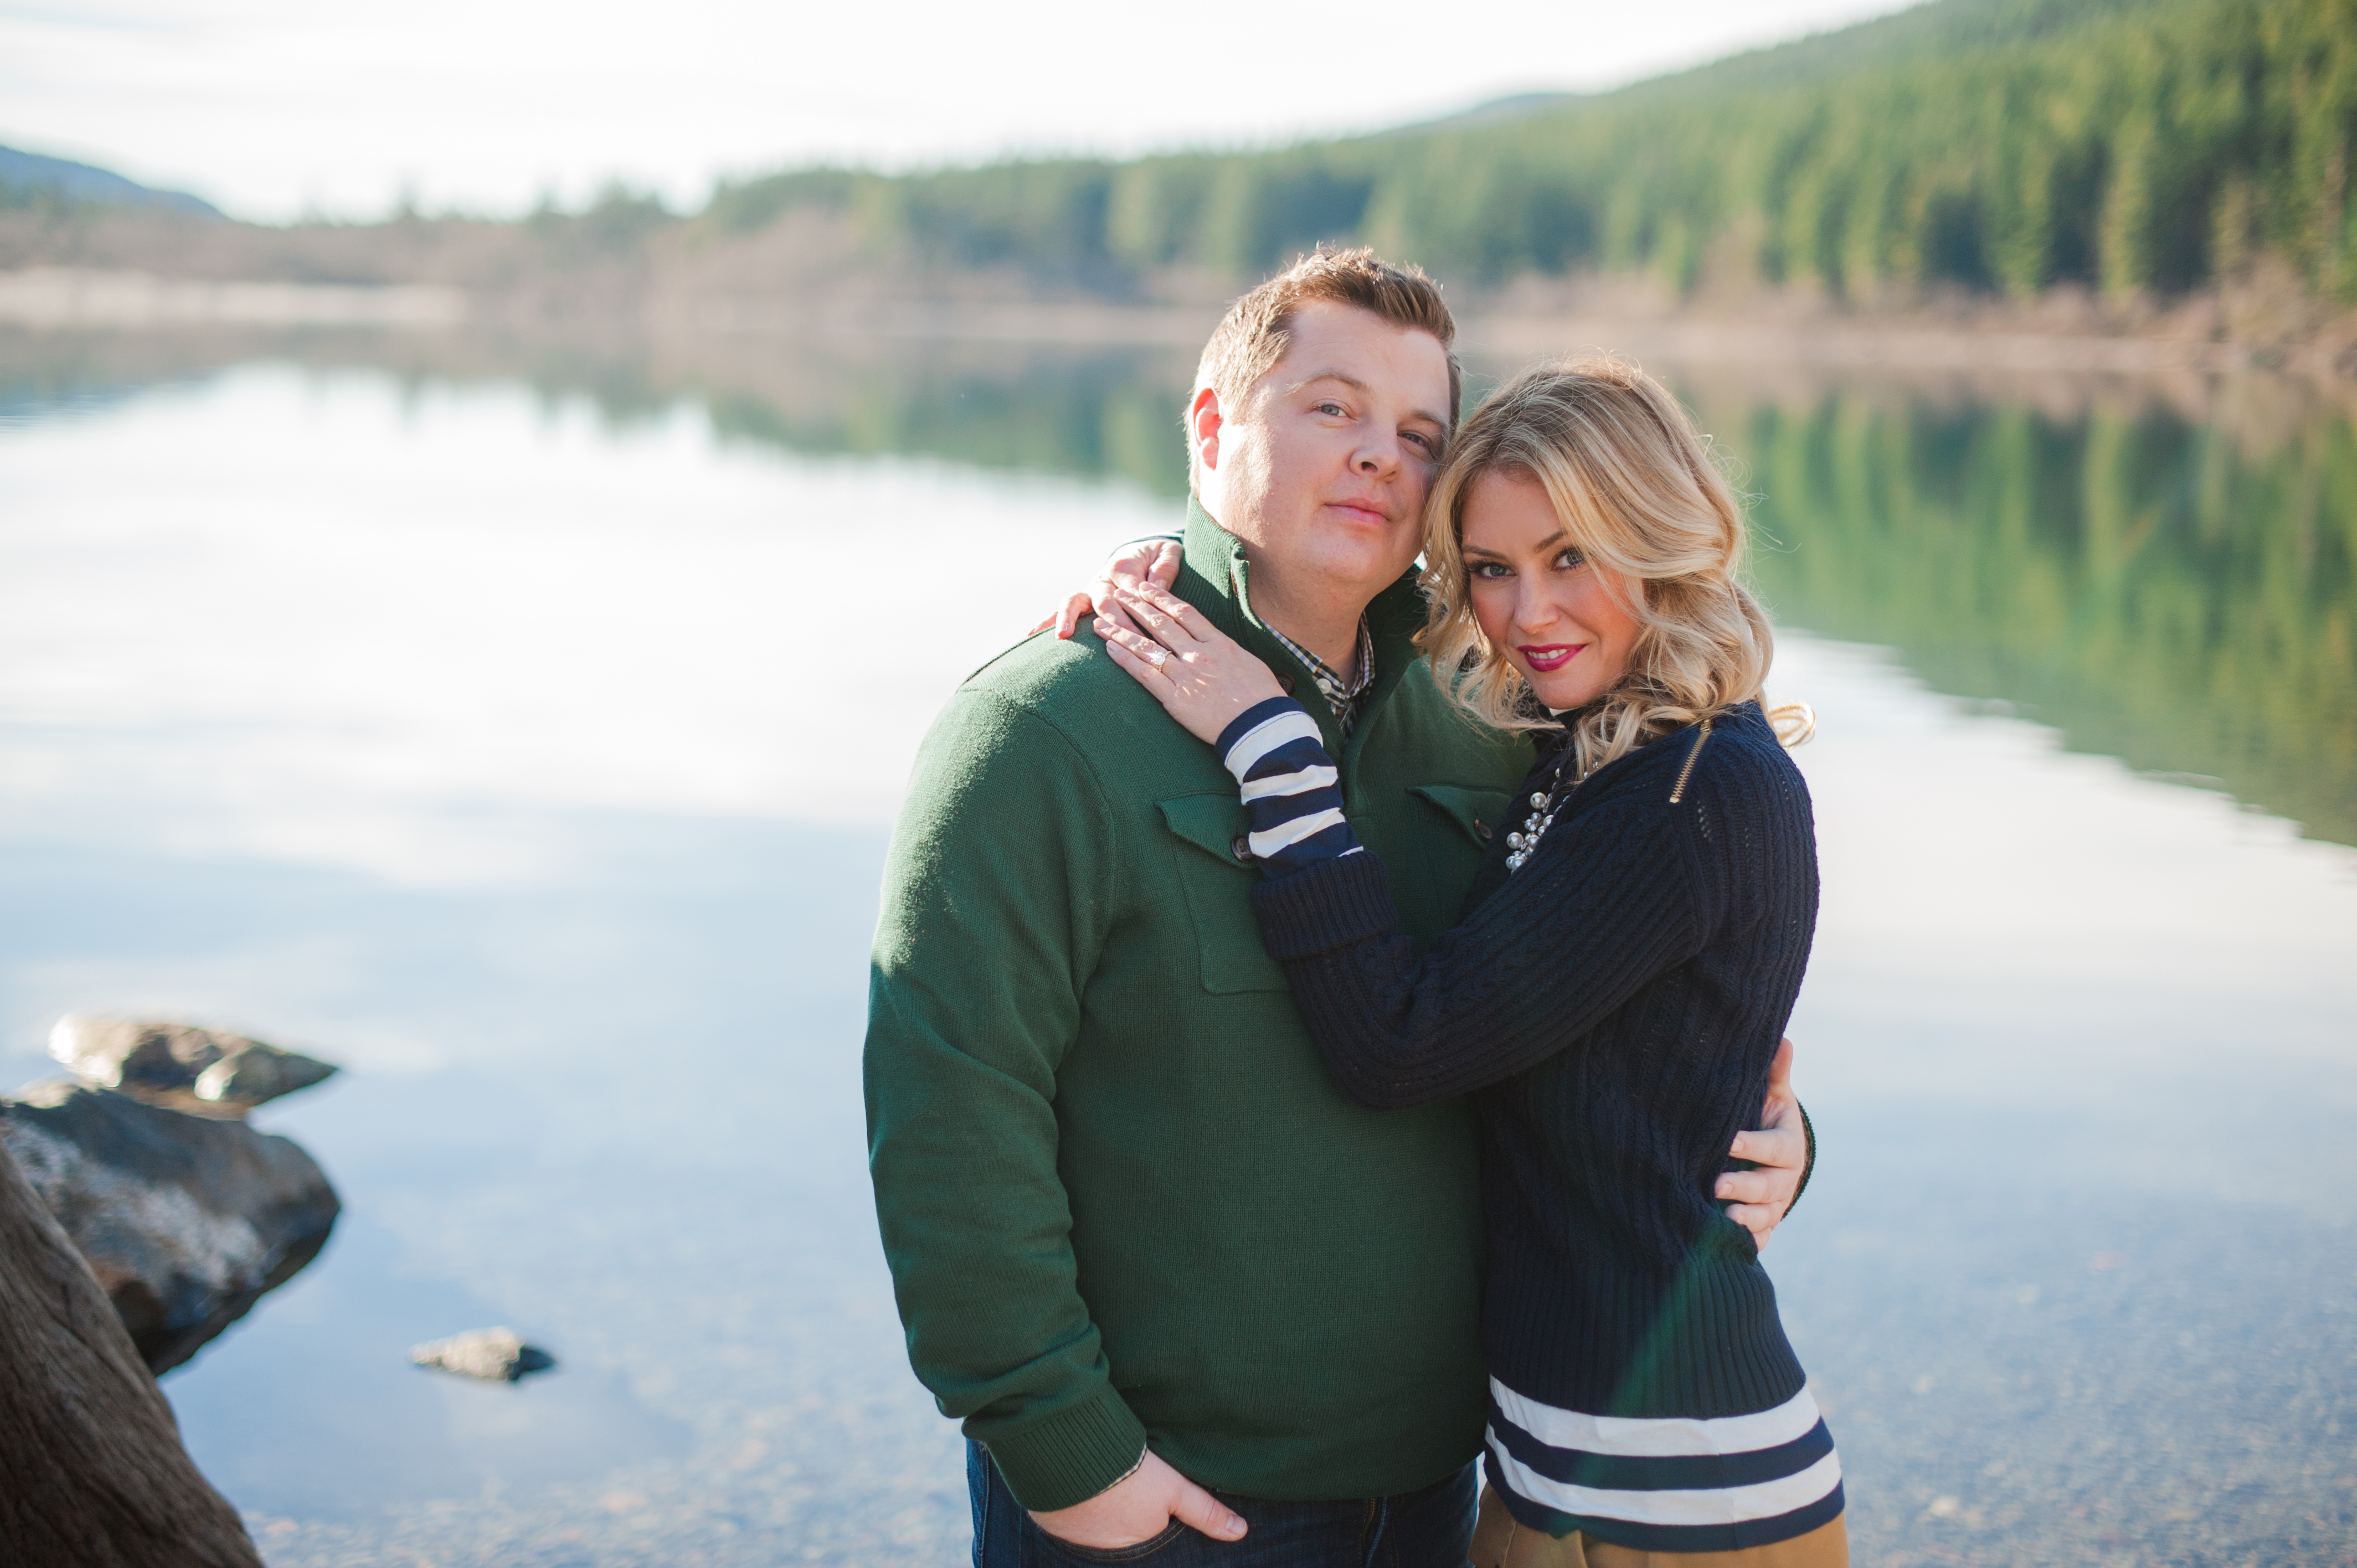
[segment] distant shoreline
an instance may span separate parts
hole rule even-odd
[[[2192,335],[2185,310],[2126,330],[2045,326],[2035,310],[1979,309],[1964,319],[1794,310],[1771,299],[1752,315],[1735,303],[1697,309],[1517,309],[1468,302],[1460,339],[1472,354],[1557,354],[1595,349],[1679,363],[1901,371],[1983,371],[2072,375],[2228,375],[2244,371],[2274,371],[2357,382],[2357,330],[2318,330],[2302,342],[2263,342],[2222,334]],[[527,326],[536,316],[511,297],[444,285],[178,278],[127,269],[36,266],[0,273],[0,322],[21,328],[176,328],[179,326],[353,326],[436,332],[471,326]],[[1124,304],[1086,299],[791,299],[662,292],[643,298],[642,325],[667,335],[738,332],[794,338],[904,338],[1193,349],[1219,319],[1219,304]]]
[[[2304,385],[2334,403],[2357,403],[2357,318],[2300,318],[2298,300],[2196,297],[2128,319],[2072,296],[2024,305],[1952,298],[1938,309],[1868,314],[1774,295],[1678,305],[1636,281],[1585,282],[1465,299],[1458,344],[1479,371],[1566,354],[1616,354],[1662,371],[1802,394],[1852,379],[1929,387],[2029,388],[2077,403],[2104,384],[2139,384],[2190,409],[2207,401],[2201,387],[2252,374]],[[665,360],[701,364],[765,354],[760,344],[803,344],[825,354],[926,344],[1149,350],[1190,357],[1220,317],[1220,299],[1156,302],[995,297],[971,280],[969,298],[914,292],[845,298],[842,293],[731,293],[646,281],[593,302],[428,283],[299,283],[283,278],[198,278],[93,266],[30,266],[0,273],[0,331],[29,338],[95,338],[133,342],[232,335],[270,352],[293,335],[371,338],[394,355],[474,359],[485,334],[517,343],[651,350]]]

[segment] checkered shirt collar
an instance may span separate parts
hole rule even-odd
[[[1265,628],[1307,668],[1335,716],[1342,735],[1347,737],[1353,727],[1362,698],[1373,683],[1375,671],[1372,630],[1363,616],[1359,625],[1355,678],[1346,682],[1340,673],[1318,656],[1273,627]]]

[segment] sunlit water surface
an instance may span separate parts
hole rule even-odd
[[[348,1074],[257,1119],[306,1143],[338,1181],[346,1213],[323,1259],[166,1384],[199,1463],[243,1510],[272,1563],[949,1563],[966,1550],[959,1443],[908,1373],[868,1208],[857,1076],[868,935],[887,831],[919,736],[957,680],[1022,631],[1111,542],[1167,521],[1172,504],[1124,479],[998,473],[913,456],[820,456],[734,441],[688,403],[615,428],[584,401],[258,365],[94,404],[35,401],[0,424],[0,1051],[14,1083],[41,1076],[48,1021],[74,1007],[214,1019],[344,1062]],[[1884,650],[1786,631],[1772,691],[1815,704],[1821,736],[1799,755],[1816,797],[1826,894],[1814,964],[1792,1028],[1824,1158],[1807,1199],[1769,1252],[1790,1326],[1842,1446],[1859,1563],[2346,1563],[2357,1550],[2357,854],[2209,791],[2139,774],[1994,706],[1936,694]],[[410,1368],[410,1344],[503,1322],[556,1350],[560,1370],[517,1387],[479,1387]]]

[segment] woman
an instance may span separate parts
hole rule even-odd
[[[1243,788],[1265,876],[1254,894],[1257,917],[1338,1084],[1361,1104],[1389,1109],[1472,1092],[1482,1122],[1490,1256],[1482,1328],[1492,1396],[1477,1568],[1682,1563],[1789,1568],[1847,1563],[1839,1467],[1749,1236],[1709,1196],[1730,1142],[1758,1106],[1807,961],[1818,887],[1808,794],[1759,700],[1772,646],[1766,617],[1737,581],[1744,529],[1735,498],[1677,403],[1642,373],[1609,360],[1526,374],[1474,414],[1434,489],[1425,527],[1430,666],[1474,716],[1541,739],[1517,829],[1495,843],[1459,924],[1420,956],[1398,927],[1382,860],[1356,843],[1316,726],[1264,665],[1157,586],[1119,590],[1144,634],[1099,618],[1108,652],[1194,734],[1214,744]]]

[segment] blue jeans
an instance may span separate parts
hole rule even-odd
[[[1465,1568],[1469,1559],[1478,1486],[1477,1466],[1469,1465],[1454,1476],[1415,1492],[1369,1498],[1309,1502],[1265,1500],[1216,1491],[1221,1501],[1247,1520],[1248,1534],[1235,1543],[1215,1541],[1175,1521],[1149,1541],[1117,1549],[1091,1549],[1064,1542],[1042,1530],[1015,1499],[982,1444],[968,1443],[968,1477],[974,1530],[974,1568],[1087,1568],[1102,1564],[1145,1564],[1153,1568]]]

